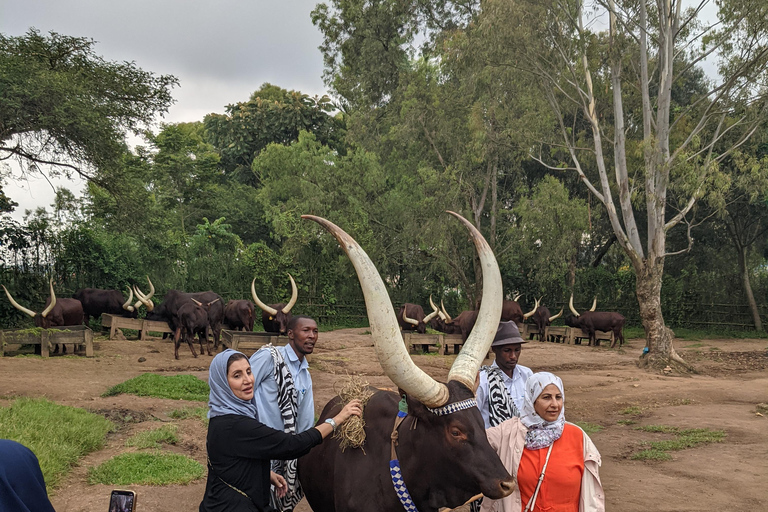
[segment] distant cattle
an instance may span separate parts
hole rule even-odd
[[[425,315],[423,309],[420,305],[408,303],[405,303],[399,310],[397,316],[401,330],[412,330],[424,335],[426,331],[426,327],[437,314],[436,310],[426,316]]]
[[[296,283],[290,274],[288,274],[290,281],[292,290],[292,294],[291,298],[287,304],[283,303],[267,305],[260,300],[255,291],[255,277],[251,284],[251,292],[254,303],[260,307],[262,311],[262,324],[265,331],[270,332],[277,333],[281,335],[287,335],[287,325],[291,318],[291,310],[297,301],[298,293]]]
[[[620,347],[624,342],[623,331],[623,327],[625,323],[625,317],[619,313],[611,312],[598,312],[593,310],[596,308],[596,297],[591,310],[580,314],[576,311],[573,305],[573,295],[571,295],[569,306],[573,315],[565,318],[565,324],[570,327],[579,328],[588,334],[590,345],[596,344],[596,331],[607,332],[613,332],[614,336],[614,341],[610,344],[612,349],[618,339]]]
[[[174,355],[175,359],[179,359],[178,351],[181,342],[186,341],[190,347],[193,357],[197,357],[193,343],[194,335],[197,334],[199,339],[201,356],[207,348],[208,356],[212,355],[209,337],[210,328],[208,314],[212,305],[220,302],[219,297],[211,302],[205,303],[192,299],[188,302],[181,305],[177,311],[175,317],[175,323],[176,327],[174,339]],[[205,350],[203,343],[205,339]]]
[[[193,299],[205,304],[210,302],[211,306],[207,312],[210,328],[214,338],[214,349],[218,349],[223,321],[224,315],[224,306],[219,295],[212,291],[188,293],[177,290],[169,290],[165,295],[160,305],[156,306],[153,311],[147,313],[146,319],[151,320],[155,320],[164,321],[168,323],[172,331],[176,332],[178,326],[176,322],[176,315],[180,307],[188,303]]]
[[[562,307],[558,315],[550,316],[550,312],[548,308],[544,306],[538,306],[533,314],[532,319],[539,332],[539,340],[543,342],[546,329],[554,320],[561,317],[563,313]]]
[[[34,319],[35,326],[46,329],[53,327],[66,326],[73,326],[82,324],[84,315],[82,303],[78,299],[68,298],[57,299],[53,287],[53,279],[49,281],[50,289],[50,294],[46,301],[45,309],[39,314],[18,304],[13,298],[6,288],[2,286],[11,304],[17,309],[25,313]]]
[[[229,300],[224,309],[224,318],[223,322],[226,327],[232,330],[238,330],[253,331],[255,315],[255,306],[251,301],[245,300]]]

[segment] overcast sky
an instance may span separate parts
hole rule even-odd
[[[311,23],[310,12],[320,0],[142,0],[122,1],[100,0],[0,0],[0,33],[19,37],[32,26],[43,32],[54,31],[65,35],[88,37],[97,41],[95,52],[108,60],[136,62],[142,69],[156,73],[176,75],[181,85],[172,91],[176,102],[161,122],[199,121],[210,112],[223,113],[225,105],[245,100],[265,82],[312,95],[321,95],[326,92],[322,81],[323,61],[318,47],[322,41],[321,34]],[[19,203],[15,217],[20,219],[25,208],[49,205],[55,196],[51,187],[43,178],[25,184],[11,177],[5,185],[6,194]],[[61,184],[76,192],[83,184],[62,180]]]

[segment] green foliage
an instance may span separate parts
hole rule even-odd
[[[154,429],[140,432],[135,434],[125,442],[126,446],[130,447],[134,447],[138,449],[153,448],[160,448],[162,443],[174,445],[178,443],[179,439],[177,435],[178,426],[173,424],[168,424]]]
[[[56,404],[45,399],[35,399],[21,398],[12,402],[9,407],[0,407],[0,438],[12,439],[30,448],[39,460],[44,478],[49,488],[55,488],[78,460],[85,455],[103,447],[106,434],[114,428],[113,424],[103,417],[80,409]]]
[[[181,419],[181,420],[193,418],[197,418],[204,422],[207,427],[208,421],[207,415],[208,413],[208,407],[202,406],[204,407],[186,407],[179,409],[175,409],[169,413],[169,416],[174,419]]]
[[[204,465],[184,455],[159,453],[125,453],[114,457],[98,466],[93,468],[89,468],[87,481],[91,484],[122,485],[159,485],[186,484],[203,477],[205,473]]]
[[[636,430],[640,430],[645,432],[670,434],[674,435],[674,439],[669,440],[655,441],[644,444],[650,447],[631,455],[633,460],[670,460],[671,456],[666,452],[692,448],[699,445],[722,441],[726,435],[723,430],[712,430],[707,428],[695,429],[682,429],[678,427],[674,427],[662,425],[649,425],[645,426],[635,427]]]
[[[577,425],[587,434],[593,434],[599,432],[605,428],[598,424],[587,422],[573,422]]]
[[[144,373],[108,389],[102,396],[114,396],[122,393],[144,396],[195,401],[208,401],[210,388],[207,383],[191,375],[180,375],[164,376],[148,373]]]
[[[621,414],[626,415],[628,415],[639,416],[643,414],[643,410],[641,407],[637,406],[630,406],[618,412]]]
[[[31,28],[25,35],[17,37],[0,35],[0,91],[0,117],[3,121],[0,131],[0,151],[5,159],[12,155],[25,163],[24,167],[37,162],[54,162],[58,171],[50,170],[51,176],[63,171],[68,176],[74,171],[83,176],[98,177],[91,169],[114,166],[123,153],[126,130],[137,134],[143,126],[151,124],[158,113],[166,112],[172,101],[170,90],[178,82],[174,77],[166,75],[158,76],[140,69],[132,62],[108,62],[94,52],[95,42],[91,39],[66,36],[52,32],[47,36]]]

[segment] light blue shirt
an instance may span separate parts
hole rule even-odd
[[[274,362],[269,349],[263,348],[253,354],[250,359],[254,379],[254,402],[257,407],[259,421],[275,429],[283,431],[284,425],[278,403],[278,388],[274,376]],[[313,427],[315,414],[311,376],[308,370],[309,366],[306,357],[301,361],[288,343],[284,346],[277,348],[285,362],[287,367],[293,378],[297,401],[296,434],[305,431]]]
[[[514,369],[512,378],[501,372],[503,381],[509,395],[518,410],[522,411],[525,395],[525,384],[527,380],[534,373],[527,367],[517,364]],[[476,396],[479,408],[485,424],[486,429],[490,428],[489,407],[489,387],[487,375],[485,371],[480,371],[480,381]],[[491,367],[498,368],[495,359]]]

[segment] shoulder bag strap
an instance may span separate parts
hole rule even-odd
[[[532,511],[535,504],[536,499],[542,483],[551,453],[554,441],[549,447],[543,468],[539,478],[537,484],[535,491],[529,502],[525,508],[524,512],[528,512]]]

